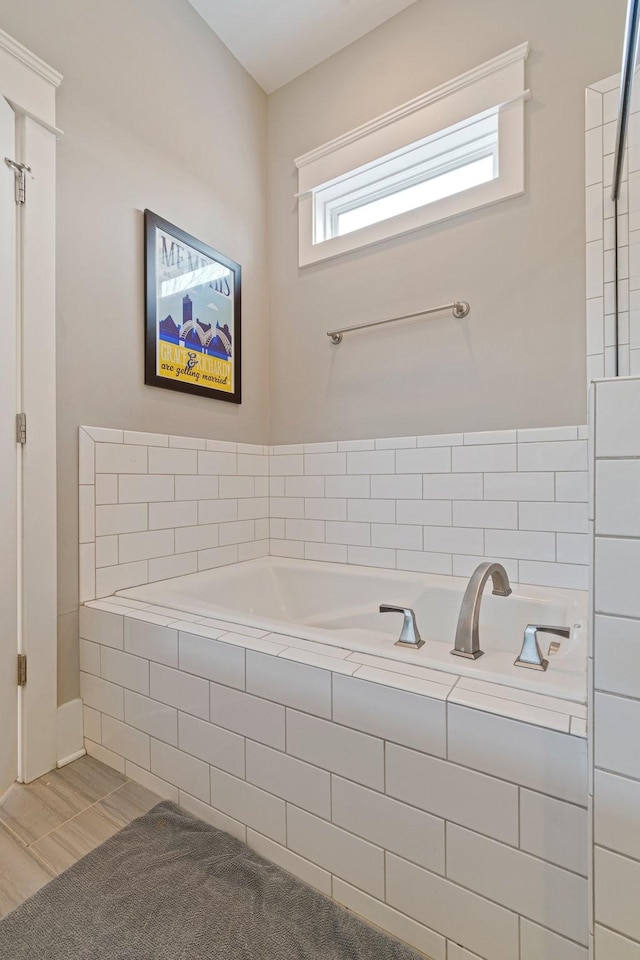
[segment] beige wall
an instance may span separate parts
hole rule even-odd
[[[58,203],[57,300],[58,320],[59,660],[59,701],[77,696],[77,428],[80,423],[264,443],[268,427],[268,381],[265,248],[266,163],[266,96],[185,0],[0,0],[0,27],[65,74],[58,98],[58,123],[65,133],[58,150]],[[240,262],[243,267],[243,404],[236,406],[143,385],[143,212],[146,206]]]
[[[184,0],[0,0],[0,26],[65,74],[58,98],[58,121],[65,134],[59,145],[58,197],[59,700],[77,696],[77,426],[82,423],[259,442],[396,435],[584,422],[584,276],[583,101],[585,85],[618,70],[625,1],[553,0],[423,0],[270,97],[267,151],[267,98]],[[527,69],[534,100],[527,107],[527,194],[521,198],[305,270],[298,270],[294,157],[524,40],[533,46]],[[243,264],[243,403],[240,407],[143,386],[142,214],[147,206]],[[454,297],[469,299],[473,313],[462,324],[443,318],[392,331],[362,334],[333,349],[324,334],[328,327],[415,310]],[[267,196],[272,228],[267,246]]]
[[[269,97],[269,166],[271,313],[271,442],[375,437],[582,423],[586,418],[585,361],[584,86],[619,70],[626,0],[517,0],[419,0],[415,5]],[[532,45],[526,73],[533,99],[526,106],[526,195],[312,267],[297,268],[296,156],[526,40]],[[325,335],[327,328],[410,312],[456,298],[469,300],[472,312],[464,322],[445,317],[348,337],[339,348],[331,347]]]

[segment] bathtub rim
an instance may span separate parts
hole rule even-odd
[[[167,585],[214,575],[219,571],[241,572],[242,568],[285,567],[326,570],[331,568],[341,575],[387,575],[392,579],[450,588],[462,594],[468,582],[467,578],[293,558],[262,557],[121,590],[112,595],[122,601],[131,600],[151,606],[198,616],[199,620],[229,625],[228,633],[242,636],[243,628],[259,633],[264,641],[286,644],[287,639],[358,653],[363,653],[393,662],[487,683],[581,704],[587,701],[587,665],[588,595],[586,591],[513,583],[514,596],[535,599],[565,599],[580,609],[578,648],[572,651],[573,660],[580,660],[580,670],[558,669],[544,673],[513,668],[513,654],[489,650],[478,661],[465,661],[458,658],[445,658],[449,646],[435,640],[418,651],[399,649],[392,644],[383,650],[365,649],[339,640],[333,631],[216,606],[207,601],[194,602],[193,606],[208,606],[208,612],[179,606],[157,599],[143,600],[145,590],[157,590]],[[430,657],[434,653],[441,653],[441,659]],[[182,622],[181,629],[187,633],[187,625]]]

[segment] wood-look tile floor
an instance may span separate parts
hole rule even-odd
[[[85,756],[58,770],[54,770],[28,785],[15,783],[0,800],[0,917],[29,897],[55,876],[72,865],[123,827],[161,801],[160,797],[89,756]]]

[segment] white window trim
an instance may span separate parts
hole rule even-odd
[[[523,44],[295,159],[298,174],[299,266],[312,264],[386,239],[523,193],[524,189],[524,103],[530,94],[525,87],[525,62],[529,52],[528,42]],[[357,168],[482,112],[499,106],[499,176],[492,181],[350,233],[314,244],[314,189]]]

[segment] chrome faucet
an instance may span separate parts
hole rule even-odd
[[[411,646],[417,649],[424,645],[424,640],[422,640],[417,626],[415,615],[413,609],[404,607],[386,604],[381,604],[379,608],[379,612],[398,612],[403,614],[404,618],[400,636],[395,645]]]
[[[515,666],[545,671],[548,666],[548,660],[543,657],[537,638],[538,632],[544,632],[567,638],[571,637],[571,627],[529,624],[525,629],[522,649],[519,656],[514,662]]]
[[[454,647],[451,651],[452,655],[473,659],[479,658],[484,652],[480,649],[478,627],[481,601],[484,587],[490,576],[493,582],[493,595],[507,597],[512,593],[507,572],[502,564],[495,562],[483,562],[476,569],[470,579],[462,601],[457,627]]]

